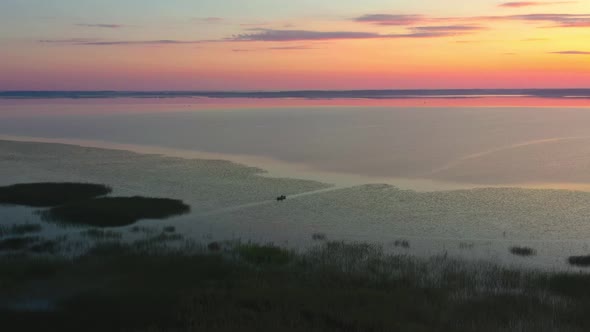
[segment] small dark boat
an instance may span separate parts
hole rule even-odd
[[[284,195],[280,195],[282,196],[277,197],[277,201],[283,201],[287,199],[288,198]]]

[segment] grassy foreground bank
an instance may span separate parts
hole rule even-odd
[[[11,254],[0,256],[0,320],[3,330],[18,331],[365,331],[586,331],[590,329],[590,276],[583,274],[551,273],[510,269],[483,262],[464,262],[441,256],[425,259],[384,254],[378,246],[329,242],[302,253],[295,253],[270,245],[229,243],[210,245],[205,248],[190,242],[168,241],[161,236],[152,241],[143,240],[129,244],[113,241],[100,242],[85,254],[76,258],[54,255]]]

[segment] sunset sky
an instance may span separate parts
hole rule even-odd
[[[458,88],[590,87],[590,0],[571,1],[503,2],[491,0],[301,0],[294,1],[274,0],[1,0],[0,8],[0,90],[237,90]]]

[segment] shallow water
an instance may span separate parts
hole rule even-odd
[[[485,259],[505,263],[547,268],[567,268],[565,258],[589,252],[590,234],[590,193],[577,191],[497,188],[428,192],[403,190],[387,185],[366,185],[347,187],[331,186],[312,181],[263,177],[259,170],[223,161],[194,160],[58,144],[0,141],[0,185],[33,181],[85,181],[103,183],[113,186],[115,195],[145,195],[183,199],[192,206],[192,213],[162,221],[148,220],[138,222],[139,226],[162,228],[166,225],[174,225],[179,233],[206,243],[210,241],[240,239],[244,241],[271,242],[296,248],[313,245],[312,234],[323,233],[331,240],[363,241],[383,244],[389,251],[429,256],[444,253],[474,259]],[[39,222],[34,208],[1,207],[0,214],[3,224]],[[507,251],[513,245],[526,245],[538,250],[537,256],[526,258],[514,257]],[[81,229],[66,228],[44,223],[44,229],[52,236],[68,233],[79,233]],[[406,240],[411,244],[409,249],[394,246],[396,240]],[[287,201],[279,203],[273,198],[286,193]],[[126,234],[130,227],[117,229]]]
[[[422,255],[450,254],[475,259],[489,259],[504,263],[546,268],[567,268],[566,257],[589,253],[590,231],[590,108],[572,107],[447,107],[422,108],[399,106],[350,106],[266,105],[262,107],[206,104],[180,112],[178,104],[154,104],[169,111],[162,113],[151,107],[145,111],[124,103],[91,105],[74,104],[64,107],[54,104],[47,108],[38,102],[24,106],[12,101],[0,106],[0,134],[5,138],[32,136],[39,140],[76,144],[85,146],[0,141],[0,185],[36,181],[87,181],[113,185],[116,195],[149,195],[182,199],[193,206],[192,214],[163,221],[148,220],[138,223],[143,226],[175,225],[179,233],[204,241],[236,239],[270,242],[296,247],[312,245],[312,233],[325,233],[330,240],[381,242],[390,251]],[[35,209],[0,207],[0,219],[6,224],[36,221]],[[527,245],[537,250],[537,256],[525,258],[512,256],[507,249],[515,245]],[[52,234],[71,231],[48,225],[44,229]],[[395,247],[395,240],[408,240],[410,248]],[[229,160],[271,171],[268,175],[259,169],[223,161]],[[282,193],[290,198],[279,204],[273,199]]]

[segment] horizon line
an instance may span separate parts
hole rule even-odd
[[[96,99],[119,98],[178,98],[182,97],[213,98],[230,98],[275,99],[287,98],[302,99],[395,99],[428,98],[471,98],[486,97],[561,98],[565,99],[576,98],[590,99],[590,88],[472,88],[468,89],[374,89],[352,90],[257,90],[245,91],[233,90],[221,91],[177,90],[129,91],[119,90],[0,90],[0,99]]]

